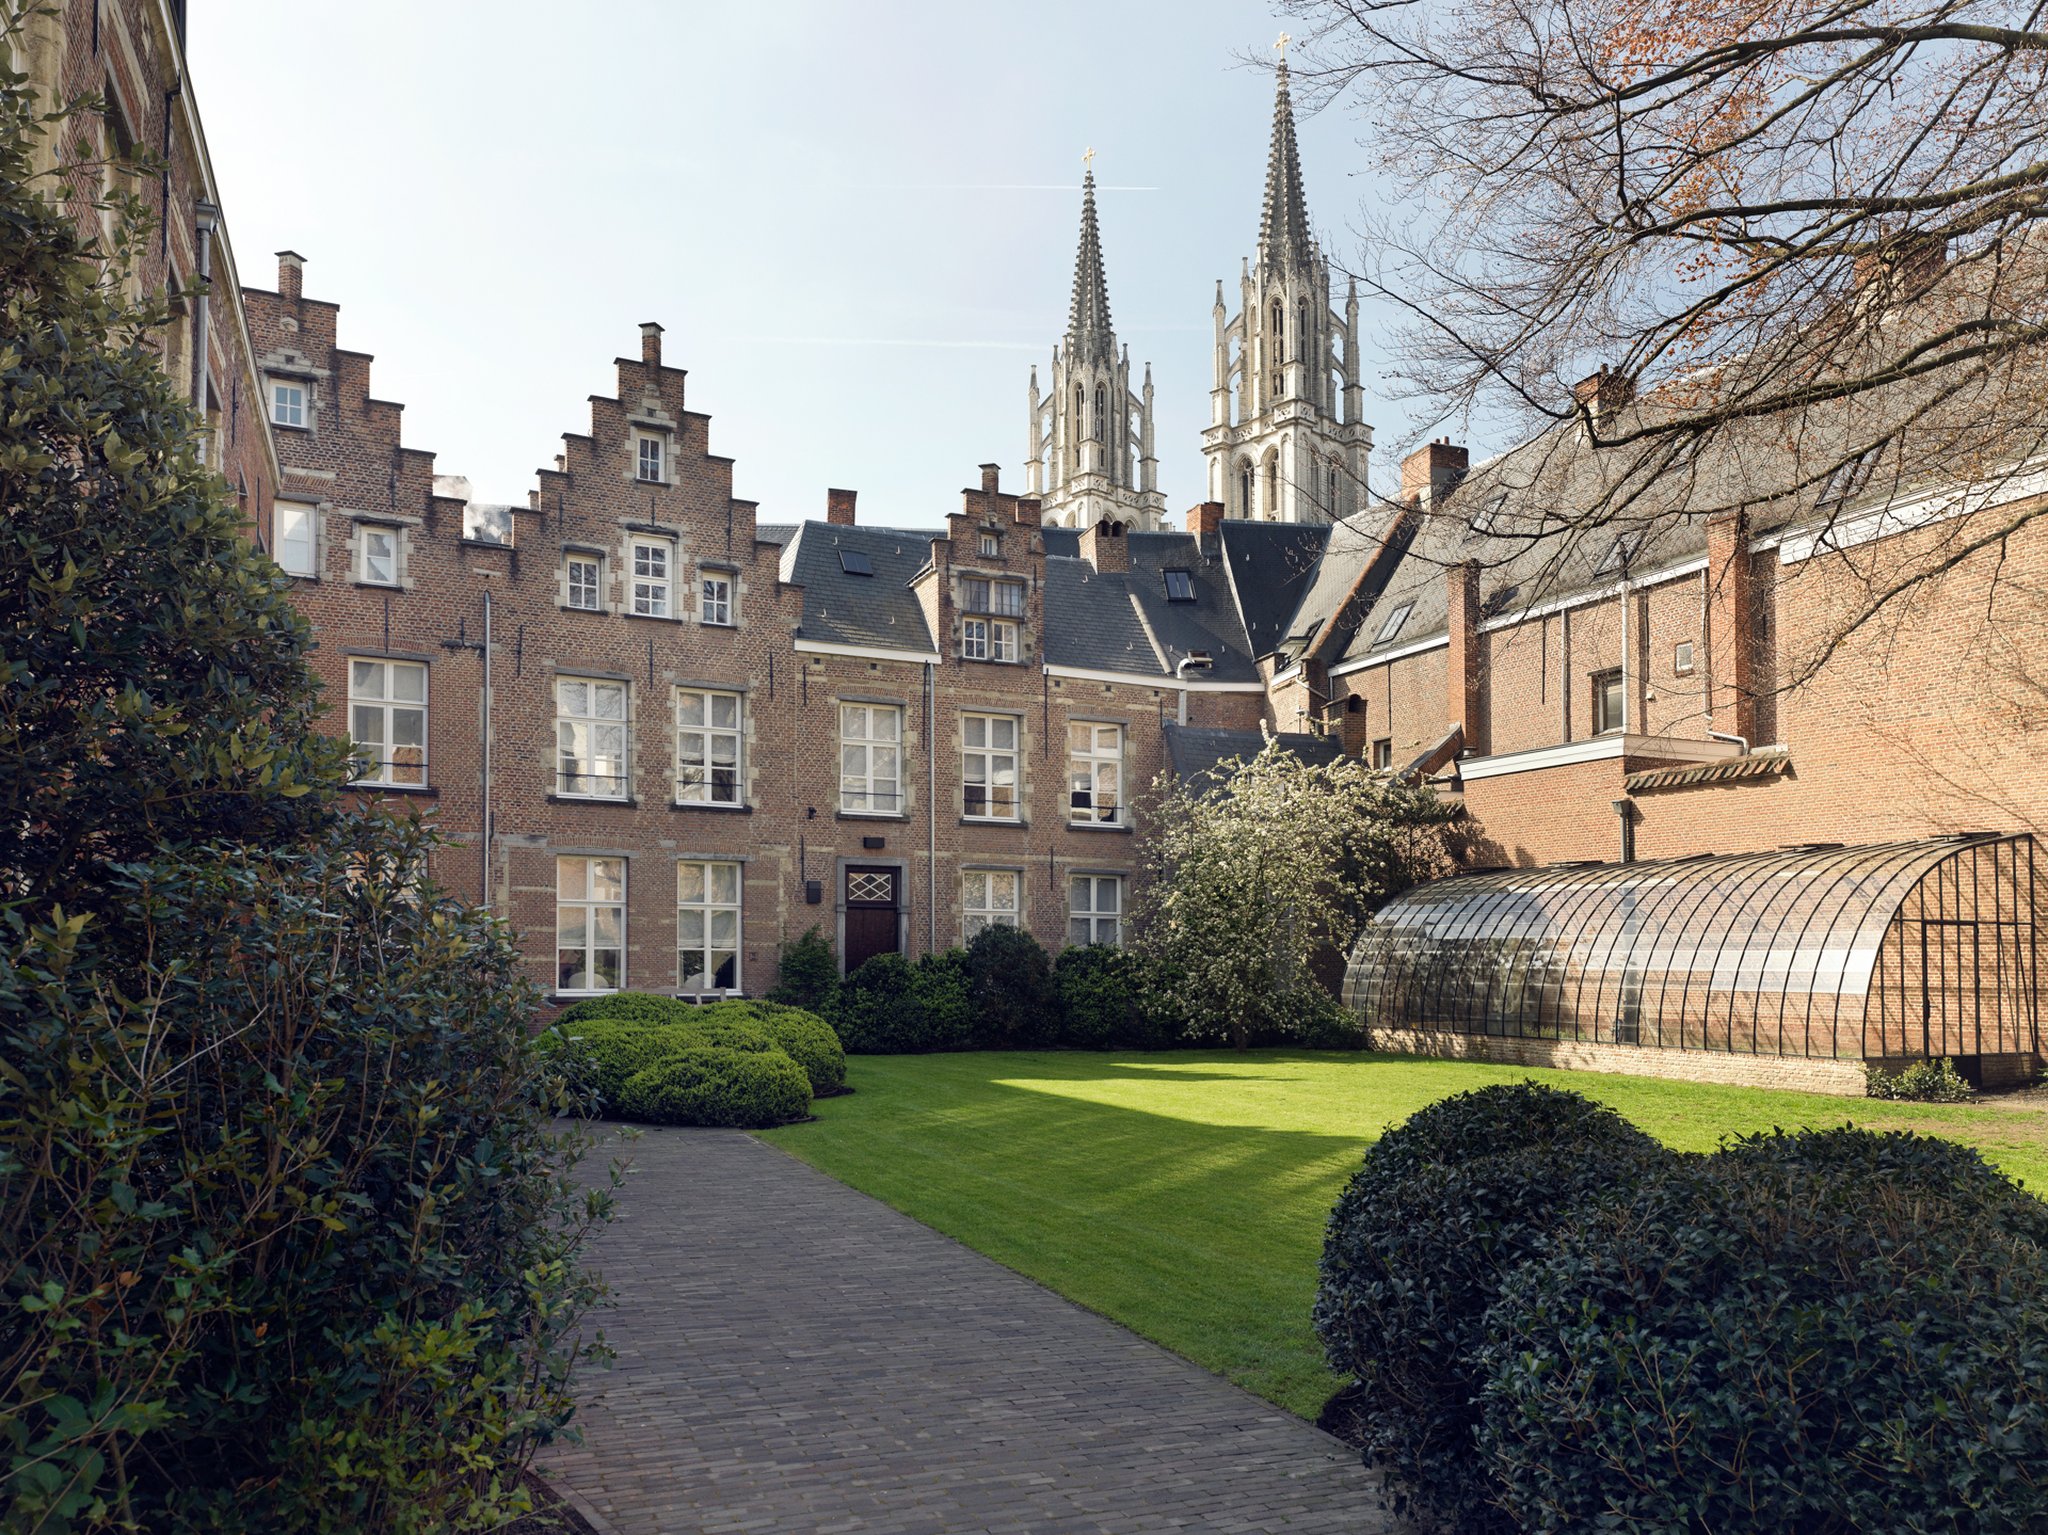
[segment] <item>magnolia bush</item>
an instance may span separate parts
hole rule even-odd
[[[1347,755],[1326,763],[1308,762],[1271,738],[1259,753],[1185,781],[1162,775],[1145,806],[1150,834],[1144,883],[1134,901],[1134,942],[1154,963],[1162,998],[1198,1037],[1225,1037],[1241,1049],[1256,1035],[1296,1035],[1335,1006],[1324,976],[1333,972],[1370,912],[1387,897],[1450,867],[1446,834],[1452,812],[1427,788],[1408,784]]]

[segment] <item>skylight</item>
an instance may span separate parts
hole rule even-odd
[[[1184,569],[1167,569],[1163,572],[1166,597],[1169,602],[1193,602],[1196,598],[1191,573]]]
[[[1412,602],[1400,606],[1391,612],[1376,634],[1373,643],[1376,646],[1389,643],[1398,635],[1413,609]]]
[[[842,547],[838,551],[842,570],[847,574],[863,576],[872,576],[874,572],[869,556],[863,551]]]
[[[1500,515],[1507,500],[1507,492],[1499,492],[1489,498],[1471,519],[1470,526],[1473,532],[1483,535],[1494,535],[1501,531]]]

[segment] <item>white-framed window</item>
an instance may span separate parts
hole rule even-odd
[[[963,606],[968,612],[984,613],[1002,617],[1021,617],[1024,612],[1025,586],[1022,582],[970,577],[963,580]]]
[[[308,389],[303,382],[285,379],[271,379],[271,420],[273,424],[301,429],[307,425]]]
[[[1376,633],[1372,645],[1377,646],[1387,644],[1397,637],[1413,609],[1413,603],[1406,603],[1398,606],[1388,615]]]
[[[897,706],[859,703],[840,704],[841,810],[852,812],[897,813],[901,808],[901,746],[902,712]]]
[[[359,658],[349,658],[349,730],[353,756],[352,778],[359,783],[420,787],[427,785],[426,766],[427,666],[417,663]]]
[[[614,991],[623,986],[626,870],[624,858],[560,856],[557,861],[557,991],[563,993],[592,993]]]
[[[399,585],[400,530],[363,524],[357,529],[358,553],[356,578],[361,583],[391,586]]]
[[[1689,675],[1695,670],[1694,641],[1680,641],[1674,645],[1674,672],[1678,675]]]
[[[991,926],[1018,926],[1019,917],[1020,875],[1012,870],[968,869],[962,872],[963,941],[970,941],[979,931]]]
[[[1393,767],[1393,746],[1391,738],[1379,738],[1372,742],[1370,750],[1371,754],[1371,765],[1375,770],[1388,771]]]
[[[700,621],[708,625],[729,626],[733,624],[732,607],[732,577],[728,572],[707,570],[700,573]]]
[[[1015,716],[970,713],[962,715],[963,763],[963,815],[972,818],[1016,820],[1018,816],[1019,719]]]
[[[1122,933],[1123,878],[1115,875],[1074,875],[1069,880],[1069,942],[1076,945],[1097,944],[1120,946]]]
[[[982,558],[1000,558],[1000,540],[999,535],[991,533],[982,533],[979,538],[979,553]]]
[[[1122,777],[1124,734],[1122,725],[1075,721],[1069,725],[1070,785],[1070,820],[1077,824],[1120,825],[1123,817]]]
[[[631,545],[632,577],[632,611],[635,615],[667,618],[672,614],[672,590],[673,546],[664,539],[634,539]]]
[[[565,604],[568,608],[589,611],[600,611],[603,606],[603,561],[599,555],[588,553],[570,553],[565,556]]]
[[[741,752],[741,699],[738,693],[681,688],[676,693],[677,723],[675,802],[735,805],[742,803]]]
[[[665,482],[665,443],[661,436],[651,433],[641,433],[636,438],[636,477],[642,482],[659,483]]]
[[[318,544],[317,507],[302,503],[279,500],[274,503],[274,531],[273,544],[276,562],[281,569],[294,576],[311,577],[317,574]]]
[[[1593,727],[1596,735],[1622,730],[1625,714],[1623,673],[1619,668],[1594,674],[1591,680],[1593,699]]]
[[[608,680],[560,677],[556,681],[557,715],[557,795],[605,799],[626,799],[628,790],[627,764],[628,684]]]
[[[997,619],[970,617],[963,621],[963,658],[987,661],[1013,662],[1019,658],[1019,632],[1016,623]]]
[[[742,918],[741,865],[737,863],[687,860],[678,863],[677,915],[679,992],[694,995],[737,992],[741,989],[740,944]]]

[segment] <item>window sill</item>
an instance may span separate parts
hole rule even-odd
[[[743,804],[727,804],[699,801],[672,801],[668,807],[673,811],[684,812],[701,811],[724,814],[750,815],[754,813],[754,806]]]
[[[867,820],[900,822],[907,823],[910,819],[908,812],[857,811],[839,810],[835,812],[835,820]]]
[[[551,991],[546,999],[550,1006],[563,1006],[577,1001],[620,994],[621,987],[599,990],[573,991]]]
[[[346,786],[348,791],[360,794],[395,795],[428,797],[437,796],[439,792],[437,785],[406,785],[386,784],[369,781],[352,781]]]
[[[1027,666],[1028,662],[1022,658],[1014,660],[984,657],[976,657],[963,655],[958,658],[964,664],[972,664],[1011,668],[1019,668]]]
[[[402,582],[387,582],[367,580],[359,577],[351,578],[351,584],[362,589],[389,591],[402,591],[407,589],[406,584]]]
[[[604,607],[589,607],[573,605],[565,602],[557,602],[558,611],[569,613],[586,614],[594,616],[605,616],[609,610]]]
[[[709,628],[719,628],[736,631],[739,626],[736,622],[726,621],[700,620],[700,627]]]
[[[1067,825],[1069,830],[1081,832],[1096,832],[1129,834],[1133,828],[1128,822],[1111,823],[1095,822],[1078,822],[1070,821]]]
[[[676,624],[682,624],[688,622],[686,618],[679,616],[635,612],[627,610],[622,615],[631,619]]]
[[[962,826],[990,826],[1023,829],[1028,829],[1029,823],[1017,818],[974,816],[962,815],[957,822]]]
[[[631,808],[637,807],[637,799],[630,796],[603,796],[550,793],[544,796],[546,802],[554,804],[612,806]]]

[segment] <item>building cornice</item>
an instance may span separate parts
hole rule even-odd
[[[1496,755],[1462,759],[1456,766],[1461,779],[1471,780],[1628,757],[1687,762],[1713,762],[1740,755],[1742,750],[1730,742],[1616,733],[1563,744]]]

